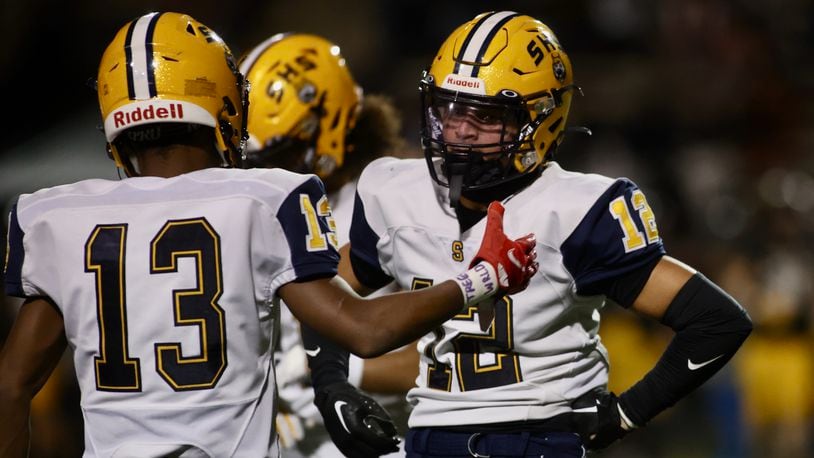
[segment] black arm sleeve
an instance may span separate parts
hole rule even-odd
[[[669,306],[661,322],[672,328],[676,334],[655,367],[641,380],[620,396],[621,408],[636,425],[641,426],[698,387],[723,367],[735,353],[752,330],[752,322],[745,310],[730,296],[698,272],[685,284]]]
[[[349,352],[345,350],[331,340],[324,337],[304,323],[301,323],[301,335],[308,359],[311,376],[312,385],[315,391],[332,383],[343,381],[347,381]]]

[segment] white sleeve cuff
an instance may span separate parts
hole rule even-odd
[[[464,311],[467,306],[481,301],[496,294],[499,290],[498,277],[496,270],[489,262],[481,261],[470,269],[460,274],[453,279],[459,287],[463,295],[464,301]]]
[[[623,430],[630,431],[638,427],[630,420],[622,409],[620,404],[617,404],[618,411],[620,415],[622,426]]]
[[[362,382],[364,367],[364,359],[358,357],[352,354],[349,355],[348,368],[349,372],[348,377],[348,382],[355,387],[360,388]]]

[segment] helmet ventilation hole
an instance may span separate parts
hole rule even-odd
[[[337,111],[332,121],[330,128],[330,130],[333,130],[338,126],[341,112],[342,111],[338,110]]]
[[[560,117],[552,123],[548,128],[549,132],[554,133],[562,122],[564,118]]]

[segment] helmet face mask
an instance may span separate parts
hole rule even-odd
[[[244,166],[282,167],[304,173],[314,173],[324,179],[341,167],[348,152],[347,136],[354,127],[361,108],[362,92],[352,77],[338,46],[319,36],[307,34],[278,34],[258,45],[241,59],[240,68],[252,85],[248,130],[250,135],[249,146],[244,157]]]
[[[227,45],[210,29],[187,15],[168,12],[146,14],[123,26],[106,49],[99,66],[97,89],[109,154],[128,176],[138,175],[129,157],[120,151],[117,145],[120,135],[128,130],[160,123],[196,124],[211,128],[214,133],[214,149],[225,166],[235,165],[248,137],[245,124],[248,98],[248,86],[237,68],[236,62]]]
[[[433,178],[442,185],[449,186],[449,176],[456,173],[463,173],[463,184],[466,189],[478,189],[491,186],[497,181],[503,182],[519,174],[513,165],[514,157],[531,147],[522,144],[520,135],[522,127],[528,124],[527,110],[519,98],[497,101],[492,98],[457,93],[423,83],[422,105],[423,109],[422,128],[422,144]]]
[[[455,206],[460,195],[473,191],[480,196],[488,196],[488,189],[494,189],[496,199],[500,193],[541,170],[547,156],[562,140],[574,87],[570,61],[551,30],[541,22],[533,18],[508,11],[483,13],[459,27],[447,38],[420,82],[422,109],[422,147],[433,179],[442,186],[449,187],[451,204]]]

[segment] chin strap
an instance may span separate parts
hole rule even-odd
[[[447,169],[449,184],[449,191],[450,207],[455,208],[460,200],[462,189],[464,173],[465,173],[467,166],[465,163],[452,163],[447,165]]]

